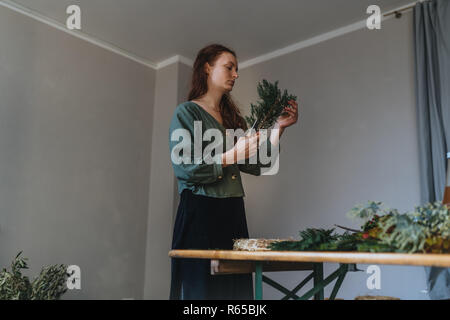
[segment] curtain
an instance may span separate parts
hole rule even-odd
[[[416,98],[418,119],[420,162],[421,197],[422,204],[427,202],[442,201],[446,178],[446,155],[450,150],[450,4],[450,0],[433,0],[415,4],[414,13],[415,59],[416,75]],[[428,291],[431,299],[450,299],[450,268],[425,268],[428,285]]]

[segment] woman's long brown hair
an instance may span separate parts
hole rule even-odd
[[[230,49],[219,44],[212,44],[201,49],[197,55],[193,68],[193,72],[190,91],[188,95],[188,100],[191,101],[206,94],[208,90],[207,83],[207,75],[204,68],[206,62],[213,66],[220,55],[224,52],[228,52],[236,56],[235,52]],[[239,109],[228,92],[223,95],[220,102],[219,108],[224,127],[228,129],[235,129],[242,128],[245,132],[248,128],[246,122],[242,116]]]

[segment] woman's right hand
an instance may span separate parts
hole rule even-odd
[[[255,155],[257,151],[258,147],[259,132],[249,136],[243,136],[239,138],[233,148],[222,154],[222,161],[223,167],[234,163],[237,163],[242,160],[247,159]]]

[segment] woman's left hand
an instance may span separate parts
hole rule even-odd
[[[286,106],[283,111],[289,114],[278,117],[277,122],[279,125],[281,129],[283,129],[292,125],[296,123],[298,119],[298,105],[296,101],[292,100],[288,101],[291,107]]]

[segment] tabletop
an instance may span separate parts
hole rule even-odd
[[[450,267],[450,254],[394,253],[347,252],[311,251],[248,251],[226,250],[171,250],[168,255],[173,258],[195,258],[217,260],[234,260],[257,261],[272,261],[295,262],[322,262],[352,264],[377,264],[400,265],[425,266],[444,267]]]

